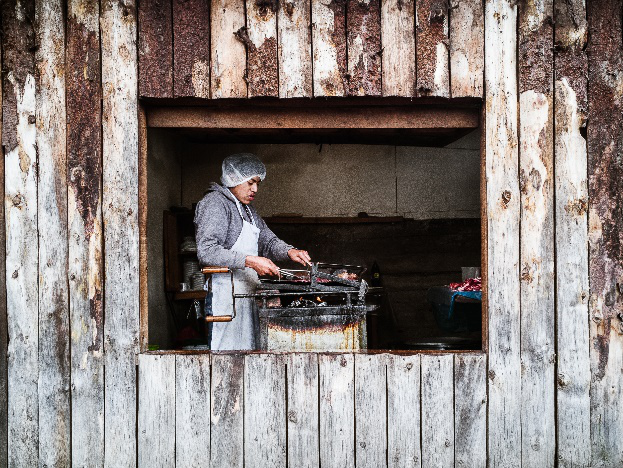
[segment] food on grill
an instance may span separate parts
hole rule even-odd
[[[357,274],[346,271],[341,271],[336,273],[336,276],[342,279],[353,281],[357,281],[359,279]]]
[[[469,278],[462,282],[452,283],[449,284],[449,288],[458,291],[481,291],[481,280],[480,276],[475,278]]]

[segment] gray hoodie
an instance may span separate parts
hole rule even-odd
[[[208,193],[201,199],[197,205],[194,219],[196,234],[198,261],[202,265],[224,266],[235,269],[241,269],[245,267],[246,255],[230,250],[235,243],[241,233],[243,224],[235,202],[235,197],[227,188],[212,182],[208,189]],[[288,259],[287,251],[294,248],[278,238],[268,227],[252,206],[248,205],[252,213],[256,226],[260,229],[259,240],[259,255],[275,261],[283,261]],[[246,211],[242,205],[242,211],[246,221],[251,222]]]

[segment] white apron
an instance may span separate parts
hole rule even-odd
[[[255,299],[236,299],[236,317],[230,322],[217,322],[213,323],[211,343],[211,350],[252,350],[257,349],[258,342],[259,324],[255,309]],[[212,310],[214,315],[231,315],[233,311],[230,274],[212,274]],[[249,212],[252,223],[245,221],[240,204],[236,198],[236,205],[243,222],[241,233],[230,250],[253,256],[258,256],[258,244],[260,229],[255,226],[253,215]],[[245,294],[254,293],[259,283],[258,275],[253,269],[248,267],[240,270],[234,270],[235,294]]]

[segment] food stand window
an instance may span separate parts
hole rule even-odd
[[[219,180],[221,160],[230,153],[255,152],[266,163],[268,175],[254,204],[273,232],[294,246],[309,250],[314,260],[366,268],[360,278],[370,286],[363,302],[357,302],[357,294],[307,294],[299,296],[276,285],[280,295],[257,298],[264,327],[268,320],[273,328],[262,330],[263,346],[269,350],[289,350],[282,345],[289,341],[294,350],[378,349],[419,350],[435,349],[482,350],[483,309],[477,280],[461,284],[463,279],[481,277],[481,163],[480,108],[476,103],[450,108],[436,105],[416,106],[401,102],[397,106],[359,105],[276,107],[262,104],[200,108],[146,108],[147,128],[142,150],[145,206],[143,285],[146,289],[141,306],[143,349],[208,349],[202,276],[197,267],[192,207],[201,199],[210,181]],[[363,329],[357,327],[357,317],[330,317],[346,302],[365,307]],[[323,333],[341,325],[342,335],[323,339]],[[320,273],[362,273],[342,267]],[[304,332],[292,324],[305,322]],[[285,268],[297,268],[294,264],[281,264]]]

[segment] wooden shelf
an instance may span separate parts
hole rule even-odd
[[[201,300],[205,299],[206,295],[206,291],[202,290],[200,291],[183,291],[175,292],[173,298],[176,300],[192,300],[196,299]]]
[[[395,223],[404,221],[405,218],[401,216],[385,217],[377,217],[373,216],[365,217],[314,217],[292,216],[274,216],[264,218],[265,222],[269,224],[351,224],[378,223]]]

